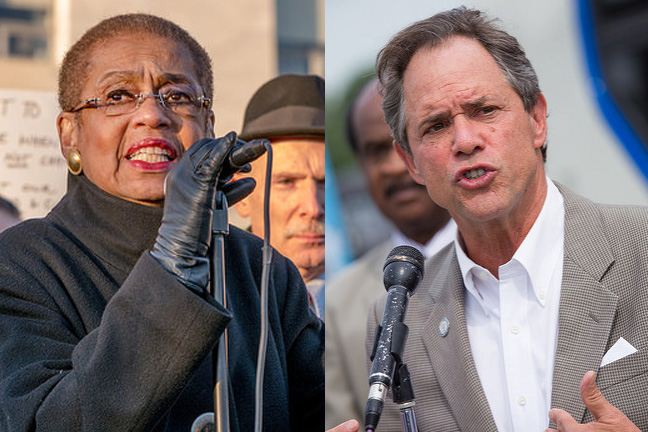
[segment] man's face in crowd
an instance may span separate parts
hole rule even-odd
[[[411,224],[420,224],[423,219],[427,219],[445,211],[441,209],[431,200],[425,187],[416,183],[408,173],[407,168],[394,149],[392,136],[389,128],[385,121],[382,106],[382,101],[377,88],[377,80],[365,88],[358,98],[354,108],[351,120],[353,124],[358,148],[359,163],[366,176],[370,193],[379,210],[401,230]]]
[[[325,212],[324,192],[325,178],[325,144],[323,138],[295,138],[295,139],[272,140],[273,160],[270,196],[270,242],[273,247],[293,261],[306,281],[318,276],[324,272],[325,242],[324,220]],[[266,155],[252,162],[252,170],[249,175],[258,182],[255,191],[236,206],[241,216],[250,218],[252,232],[260,237],[264,237],[263,212]]]
[[[64,154],[73,147],[81,153],[84,174],[95,184],[106,192],[124,199],[145,204],[161,204],[164,197],[164,183],[166,175],[187,149],[196,141],[212,133],[212,114],[204,109],[194,116],[182,116],[164,107],[153,98],[148,98],[132,113],[115,116],[106,116],[102,109],[91,108],[82,110],[77,113],[62,113],[59,117],[59,133]],[[98,97],[106,100],[98,101],[98,105],[121,99],[128,95],[157,93],[161,89],[173,87],[192,90],[200,96],[203,92],[194,69],[194,62],[187,48],[171,40],[146,34],[115,36],[102,44],[101,49],[90,50],[89,65],[82,83],[81,96],[82,100]]]
[[[483,222],[507,217],[543,205],[535,202],[544,174],[542,158],[539,150],[546,138],[546,104],[541,94],[531,113],[525,111],[520,97],[508,83],[495,61],[477,41],[463,37],[453,37],[437,48],[423,48],[414,55],[404,74],[404,105],[407,115],[406,131],[412,152],[411,156],[399,149],[415,179],[426,186],[430,195],[439,205],[446,208],[457,222]]]

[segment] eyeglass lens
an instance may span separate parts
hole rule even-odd
[[[179,115],[186,116],[194,116],[198,115],[204,103],[204,98],[195,96],[195,93],[187,86],[168,86],[161,89],[158,94],[135,94],[127,90],[114,90],[101,97],[97,107],[103,109],[106,116],[113,116],[129,114],[137,110],[146,98],[155,98],[162,107],[167,108]]]

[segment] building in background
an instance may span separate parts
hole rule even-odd
[[[158,15],[174,21],[186,29],[206,48],[213,60],[215,129],[217,135],[240,130],[246,103],[259,86],[277,74],[290,73],[324,75],[324,0],[241,0],[237,1],[207,0],[190,0],[182,2],[167,0],[115,0],[98,2],[83,0],[0,0],[0,144],[2,143],[2,129],[9,120],[3,117],[3,91],[35,91],[55,94],[57,87],[57,70],[64,53],[88,28],[107,17],[121,13],[142,12]],[[0,145],[0,173],[6,158]],[[7,181],[0,178],[0,194]],[[51,140],[52,130],[42,132]],[[53,129],[56,120],[52,116],[51,123]],[[62,170],[62,179],[67,174]]]
[[[12,2],[8,0],[2,0],[0,4],[0,58],[31,59],[43,59],[47,57],[48,51],[49,22],[47,20],[49,16],[48,1]]]
[[[276,0],[277,15],[278,67],[279,74],[306,74],[313,73],[324,77],[324,0]]]

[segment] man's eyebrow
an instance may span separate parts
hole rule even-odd
[[[373,147],[371,148],[388,146],[390,147],[392,146],[392,142],[391,138],[389,139],[381,139],[375,138],[377,139],[370,139],[363,142],[363,147]]]
[[[470,108],[480,108],[487,104],[488,98],[485,96],[483,96],[478,99],[474,101],[468,102],[464,104],[463,105]]]
[[[445,109],[444,111],[436,113],[420,122],[417,126],[417,130],[420,130],[429,124],[433,124],[444,121],[451,117],[451,112]],[[485,106],[488,102],[488,97],[483,96],[475,100],[467,102],[461,104],[464,110],[469,109],[473,110]]]
[[[430,117],[425,118],[417,125],[417,129],[419,129],[419,130],[423,127],[429,124],[432,124],[440,122],[447,119],[450,115],[450,111],[444,110],[444,111],[434,114]]]
[[[293,178],[303,177],[306,175],[301,171],[293,169],[283,169],[285,170],[273,171],[272,176],[273,180],[275,178],[284,178],[288,177]]]

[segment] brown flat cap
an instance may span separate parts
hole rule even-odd
[[[244,140],[262,138],[266,139],[300,136],[325,136],[325,83],[322,78],[312,75],[292,75],[288,74],[277,77],[262,85],[252,97],[246,109],[243,126],[240,138]]]

